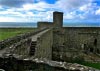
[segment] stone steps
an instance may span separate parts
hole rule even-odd
[[[34,55],[35,54],[35,50],[37,43],[37,41],[33,41],[31,42],[30,51],[30,55]]]

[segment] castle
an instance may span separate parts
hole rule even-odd
[[[52,33],[52,45],[50,45],[51,47],[49,48],[53,50],[51,50],[52,54],[52,55],[51,59],[56,60],[60,60],[65,61],[69,59],[69,61],[71,57],[72,59],[78,56],[81,57],[85,56],[85,58],[89,56],[87,55],[91,55],[97,57],[97,59],[95,58],[93,58],[91,59],[98,60],[98,58],[99,57],[95,55],[100,55],[100,28],[98,27],[63,27],[63,13],[61,12],[54,12],[53,15],[53,22],[38,22],[38,28],[46,28],[46,27],[51,29],[52,30],[51,35]],[[50,34],[49,32],[47,36],[50,36]],[[43,45],[47,44],[47,42],[46,42]],[[49,46],[50,41],[48,44]],[[47,38],[49,39],[49,37]],[[49,49],[48,47],[47,49]],[[49,40],[46,40],[47,41]]]
[[[54,12],[53,15],[53,22],[38,22],[37,24],[38,26],[36,31],[23,34],[19,36],[17,36],[13,38],[8,39],[4,41],[0,42],[0,47],[2,50],[1,49],[0,55],[0,59],[1,63],[0,68],[2,68],[6,65],[7,61],[8,63],[7,68],[9,68],[9,70],[7,71],[14,71],[12,70],[18,71],[17,69],[19,69],[21,71],[25,71],[25,70],[29,71],[30,68],[33,68],[33,71],[35,68],[31,66],[34,65],[34,60],[43,59],[41,60],[46,60],[46,61],[37,61],[38,64],[40,62],[40,66],[36,67],[36,69],[41,68],[41,62],[47,64],[52,65],[50,66],[51,70],[49,71],[82,71],[82,70],[69,70],[69,68],[68,66],[68,70],[63,70],[58,68],[57,70],[52,70],[51,66],[53,66],[55,68],[57,64],[55,63],[49,62],[47,60],[55,61],[62,62],[72,62],[83,61],[96,62],[100,62],[100,28],[98,27],[63,27],[63,13],[61,12]],[[9,66],[9,63],[13,64],[11,65],[13,66]],[[10,67],[13,67],[14,69],[11,70]],[[43,63],[43,68],[46,68]],[[60,66],[66,69],[62,63],[63,66]],[[16,68],[15,69],[16,65],[18,65],[18,67]],[[5,47],[5,49],[3,49],[1,48]],[[12,57],[12,56],[15,58],[14,60]],[[46,71],[48,70],[44,70],[42,71]],[[24,67],[25,66],[25,69],[23,69]],[[22,66],[20,64],[21,62]],[[5,70],[6,68],[6,67],[4,68]],[[36,71],[41,71],[39,70],[38,70]],[[86,71],[84,69],[83,71]],[[60,63],[59,63],[58,64],[62,64]],[[33,60],[33,64],[32,62]],[[57,67],[59,67],[58,65]],[[74,69],[76,69],[75,67]],[[5,62],[6,60],[6,63]],[[25,61],[25,64],[24,63]]]

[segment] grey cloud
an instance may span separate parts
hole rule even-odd
[[[0,5],[10,7],[21,7],[23,4],[28,3],[33,3],[35,1],[33,0],[0,0]]]

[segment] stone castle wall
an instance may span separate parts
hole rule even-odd
[[[51,53],[52,55],[52,40],[53,42],[52,37],[52,31],[50,29],[49,31],[40,36],[37,41],[38,42],[37,47],[35,54],[35,57],[38,58],[43,58],[50,59],[50,61],[52,57]]]
[[[24,40],[29,37],[34,35],[44,30],[46,29],[44,28],[50,28],[49,31],[48,31],[38,38],[36,42],[37,42],[36,46],[35,53],[32,57],[32,58],[49,59],[49,60],[62,61],[71,61],[75,59],[76,60],[84,60],[80,57],[83,57],[84,54],[87,54],[88,57],[88,53],[100,54],[100,28],[98,27],[62,27],[63,19],[63,13],[58,12],[54,12],[53,21],[53,23],[49,22],[38,22],[38,31],[36,32],[31,33],[27,34],[26,34],[22,36],[19,36],[19,40],[16,40],[16,42],[23,40]],[[27,55],[29,54],[31,39],[28,43],[27,41],[23,43],[19,42],[22,44],[20,46],[16,47],[16,48],[13,52],[15,53],[13,54],[23,55]],[[14,39],[12,40],[10,39],[12,42],[15,41]],[[26,66],[30,65],[26,63]],[[24,38],[22,39],[21,37],[22,37]],[[4,45],[1,43],[0,43],[0,44]],[[2,48],[1,45],[0,48]],[[10,44],[11,45],[14,43]],[[90,56],[93,57],[95,56]],[[23,69],[22,67],[21,69]],[[58,69],[57,71],[59,71]],[[63,71],[62,69],[61,71]],[[100,61],[100,58],[99,59]],[[19,65],[20,67],[20,64]]]
[[[53,27],[53,23],[51,22],[39,22],[37,23],[38,29],[44,28],[48,28]]]
[[[95,28],[91,27],[92,28],[85,27],[81,28],[83,27],[79,28],[81,27],[75,27],[77,28],[73,27],[67,27],[69,28],[64,28],[65,30],[65,39],[66,47],[70,49],[70,48],[82,50],[87,50],[91,52],[96,52],[100,53],[100,28],[93,27]]]
[[[89,27],[91,28],[87,27],[66,27],[59,30],[58,28],[53,29],[53,46],[52,51],[53,49],[52,53],[53,51],[52,57],[53,55],[53,60],[62,61],[72,61],[72,60],[74,61],[75,59],[80,60],[84,59],[86,56],[86,58],[90,56],[89,55],[92,57],[93,56],[94,57],[96,58],[92,58],[92,59],[97,61],[99,60],[100,62],[100,58],[94,54],[98,54],[99,56],[100,52],[100,28],[98,27],[99,28],[95,27]],[[89,54],[93,53],[92,54],[92,56]],[[83,56],[86,55],[85,57]],[[91,58],[88,58],[90,59],[91,59]]]

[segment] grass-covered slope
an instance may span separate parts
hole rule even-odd
[[[28,32],[34,31],[34,28],[0,28],[0,41],[8,38],[13,37],[20,34]]]
[[[81,62],[78,64],[80,64],[91,67],[95,68],[100,70],[100,63],[95,63],[85,62]]]

